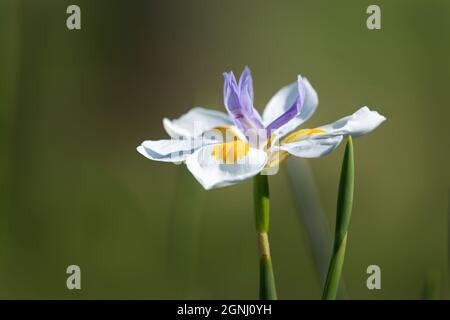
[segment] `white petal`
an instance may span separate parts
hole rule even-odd
[[[241,181],[254,176],[262,171],[267,161],[267,154],[263,151],[254,148],[250,148],[246,156],[241,159],[237,163],[231,164],[227,164],[221,163],[211,155],[215,145],[210,145],[199,149],[186,159],[186,164],[189,170],[203,187],[207,190],[214,188],[222,187],[238,183]]]
[[[321,135],[317,135],[317,138],[310,138],[296,142],[288,143],[273,149],[278,149],[286,151],[293,155],[298,157],[309,158],[315,158],[324,156],[336,149],[343,139],[342,135],[320,138]]]
[[[137,147],[137,151],[149,159],[157,161],[170,162],[179,162],[183,161],[196,150],[204,146],[209,144],[216,143],[215,141],[195,139],[187,139],[185,140],[172,140],[144,141],[141,145]]]
[[[193,137],[200,136],[205,131],[222,126],[233,125],[233,123],[226,113],[218,111],[206,109],[201,107],[195,107],[178,119],[170,120],[166,118],[163,119],[163,125],[168,134],[173,138],[184,137]]]
[[[342,118],[331,124],[326,125],[319,128],[324,130],[327,132],[323,135],[350,135],[356,137],[366,134],[370,132],[380,125],[386,118],[375,111],[371,111],[368,107],[362,107],[352,115]]]
[[[279,90],[271,99],[267,105],[263,113],[263,120],[265,125],[267,125],[280,116],[290,108],[298,95],[297,81]],[[305,90],[305,99],[299,114],[279,129],[277,132],[280,137],[285,135],[306,121],[312,116],[316,109],[318,104],[318,95],[312,86],[306,78],[303,78],[303,83]]]

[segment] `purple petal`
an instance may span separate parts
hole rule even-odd
[[[305,98],[305,88],[302,77],[299,74],[297,82],[298,91],[298,95],[295,101],[291,107],[284,113],[269,124],[266,128],[270,131],[275,130],[281,127],[297,116],[300,112],[304,102]]]
[[[284,113],[276,119],[270,123],[267,127],[267,130],[272,131],[278,129],[291,120],[296,117],[299,112],[300,101],[300,97],[297,97],[295,101],[291,107]]]
[[[240,109],[240,103],[239,99],[238,88],[235,77],[232,71],[228,73],[223,73],[224,79],[224,103],[227,109],[230,113],[234,113],[236,111]]]
[[[253,90],[253,83],[251,73],[249,68],[245,67],[242,73],[239,82],[239,87],[241,100],[244,96],[249,100],[249,105],[253,106],[253,101],[254,97]]]
[[[227,110],[238,128],[245,133],[251,129],[260,129],[264,128],[260,115],[253,107],[253,85],[250,71],[246,66],[239,80],[239,86],[237,83],[233,73],[224,73],[224,78],[225,82],[224,87],[224,102]]]

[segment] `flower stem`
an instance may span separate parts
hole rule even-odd
[[[354,163],[352,138],[349,136],[347,143],[344,156],[341,172],[338,197],[335,235],[333,251],[324,290],[322,299],[327,300],[332,300],[336,299],[344,261],[347,239],[347,235],[351,214],[353,200],[354,182]]]
[[[258,239],[260,258],[260,300],[276,300],[277,296],[270,252],[268,235],[269,227],[269,196],[268,175],[257,175],[254,179],[254,196],[255,218],[255,223]]]

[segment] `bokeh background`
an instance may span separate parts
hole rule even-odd
[[[132,1],[0,0],[0,171],[0,298],[123,299],[256,299],[258,290],[257,248],[253,222],[251,179],[243,184],[205,192],[182,166],[148,161],[134,150],[142,140],[166,138],[161,122],[163,117],[175,118],[196,105],[222,110],[222,71],[240,72],[246,64],[253,70],[256,105],[260,112],[275,91],[294,80],[298,72],[308,77],[319,93],[320,105],[308,127],[331,122],[367,104],[389,118],[376,132],[355,141],[356,181],[355,197],[344,274],[347,299],[422,299],[432,295],[443,298],[448,296],[449,141],[448,137],[450,57],[450,2],[441,0],[351,1],[298,0],[294,1]],[[314,248],[303,219],[305,202],[310,201],[311,211],[321,213],[330,231],[334,226],[338,179],[343,151],[342,147],[329,156],[307,162],[293,159],[278,175],[271,177],[271,246],[280,299],[318,299],[322,294]],[[366,7],[377,3],[382,9],[382,31],[371,31],[366,28]],[[78,4],[82,12],[82,31],[69,31],[66,27],[67,5]],[[82,291],[66,289],[66,268],[73,263],[82,269]],[[382,269],[382,289],[370,291],[366,288],[366,268],[373,263]]]

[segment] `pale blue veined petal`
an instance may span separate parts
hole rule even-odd
[[[350,135],[356,137],[369,133],[381,124],[386,118],[375,111],[371,111],[368,107],[363,107],[358,110],[352,115],[342,118],[330,124],[313,129],[312,131],[322,131],[324,132],[301,135],[299,135],[300,139],[283,143],[279,146],[274,147],[274,150],[282,150],[299,157],[311,158],[320,157],[326,155],[335,149],[341,142],[344,136]],[[298,131],[298,132],[305,131],[311,131],[307,129]]]
[[[186,163],[187,167],[201,185],[207,190],[214,188],[222,187],[238,183],[244,180],[254,176],[261,172],[267,162],[267,156],[266,152],[254,148],[248,147],[248,152],[241,158],[234,163],[225,163],[213,156],[214,149],[223,145],[209,145],[199,149],[186,159]]]
[[[160,140],[154,141],[150,140],[144,141],[141,145],[137,147],[137,151],[147,158],[153,160],[157,161],[170,162],[181,162],[183,161],[196,150],[206,145],[213,144],[217,143],[217,141],[201,139],[176,139],[172,140]]]
[[[163,125],[168,134],[173,138],[186,137],[195,137],[199,136],[204,132],[217,127],[228,126],[233,125],[233,122],[226,113],[214,110],[211,110],[200,107],[195,107],[188,112],[177,119],[170,120],[166,118],[163,119]]]
[[[325,135],[350,135],[353,137],[357,137],[368,133],[372,131],[380,125],[386,118],[375,111],[371,111],[367,106],[361,108],[351,115],[340,119],[330,124],[318,128],[326,131]]]
[[[315,158],[324,156],[336,149],[343,139],[342,135],[337,136],[327,137],[320,138],[320,133],[316,138],[312,137],[299,141],[288,143],[274,148],[275,150],[279,149],[287,152],[292,155],[299,157],[306,158]]]

